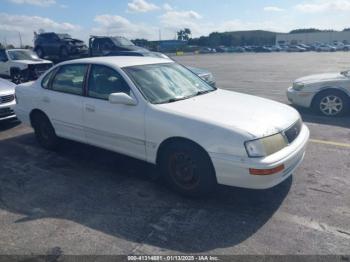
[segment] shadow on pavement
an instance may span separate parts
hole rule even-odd
[[[19,120],[15,119],[8,119],[10,120],[6,120],[0,121],[0,132],[6,131],[10,129],[20,125],[22,123]]]
[[[343,127],[350,128],[350,113],[344,116],[340,117],[328,117],[316,114],[310,109],[298,107],[290,105],[291,106],[298,110],[303,119],[304,122],[307,122],[317,124],[327,125]]]
[[[249,238],[267,222],[280,206],[291,188],[292,178],[272,189],[263,191],[248,190],[221,186],[213,196],[202,199],[187,199],[169,191],[161,182],[153,182],[148,175],[152,170],[149,165],[133,159],[93,147],[66,141],[58,152],[48,152],[38,146],[32,133],[7,140],[0,141],[0,208],[24,216],[15,223],[24,223],[45,218],[55,218],[73,221],[82,225],[115,237],[138,243],[180,252],[203,252],[219,248],[234,246]]]

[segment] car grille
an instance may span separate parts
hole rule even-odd
[[[15,114],[13,110],[9,108],[1,108],[0,111],[0,118],[2,118],[14,115]]]
[[[11,102],[15,99],[14,95],[7,95],[5,96],[0,96],[0,104],[10,103]]]
[[[301,131],[302,126],[302,122],[303,121],[299,120],[295,124],[284,132],[285,136],[286,137],[289,144],[293,143],[293,142],[299,135]]]

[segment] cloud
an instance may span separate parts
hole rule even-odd
[[[317,13],[333,11],[350,11],[350,0],[330,0],[328,1],[323,0],[319,1],[316,1],[306,2],[299,4],[295,6],[295,9],[301,12],[308,13]]]
[[[153,11],[158,9],[160,8],[156,5],[152,3],[150,3],[145,0],[133,0],[132,2],[128,3],[128,12],[144,12],[142,13]]]
[[[267,6],[262,10],[269,12],[281,12],[286,10],[276,6]]]
[[[105,15],[100,15],[96,16],[94,20],[98,25],[92,29],[92,33],[96,35],[105,35],[122,36],[133,39],[138,38],[157,39],[158,33],[158,28],[149,25],[138,23],[132,23],[127,19],[121,16],[117,15],[103,14]]]
[[[16,4],[27,4],[32,5],[45,7],[56,4],[56,0],[7,0],[9,1]]]
[[[17,44],[18,40],[18,35],[20,32],[24,43],[33,45],[33,32],[42,29],[46,31],[52,31],[70,33],[80,33],[81,27],[67,22],[60,23],[48,18],[37,16],[15,15],[10,14],[6,13],[0,13],[0,35],[6,39],[9,44],[11,42]],[[0,39],[1,42],[5,39]]]
[[[170,4],[166,3],[163,5],[163,9],[166,11],[172,11],[174,9]]]

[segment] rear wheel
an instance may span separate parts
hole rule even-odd
[[[349,97],[342,92],[341,91],[333,90],[329,90],[331,91],[327,91],[323,92],[316,96],[315,100],[313,104],[313,107],[315,111],[323,115],[330,117],[334,117],[344,115],[349,109],[349,105],[350,101]]]
[[[41,146],[47,149],[52,150],[57,148],[59,140],[51,123],[47,117],[43,114],[37,113],[39,114],[34,115],[33,120],[33,126],[37,140]]]
[[[188,143],[178,141],[180,142],[173,143],[167,146],[160,157],[160,168],[167,182],[173,189],[182,194],[188,196],[200,196],[208,194],[215,188],[217,184],[215,176],[215,172],[210,159],[206,152],[198,146]]]

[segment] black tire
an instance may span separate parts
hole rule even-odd
[[[27,80],[25,75],[21,70],[17,69],[11,71],[11,81],[15,84],[17,85],[23,83],[27,81],[25,80]]]
[[[56,149],[59,143],[59,139],[56,134],[54,129],[49,119],[44,114],[38,113],[37,114],[33,116],[33,120],[32,123],[35,133],[35,135],[39,144],[46,149],[51,150],[52,150]]]
[[[166,146],[159,157],[159,165],[161,173],[171,188],[185,196],[196,197],[207,195],[216,188],[217,184],[214,168],[208,155],[203,149],[196,145],[189,142],[178,141]]]
[[[328,90],[320,93],[315,97],[312,106],[313,110],[317,113],[328,117],[335,117],[342,116],[348,112],[350,107],[350,98],[346,94],[341,91],[335,90]]]
[[[63,59],[68,58],[69,54],[68,49],[66,47],[62,47],[60,50],[60,58]]]
[[[44,50],[40,47],[36,48],[35,50],[37,54],[40,58],[44,58],[45,57],[45,53]]]

